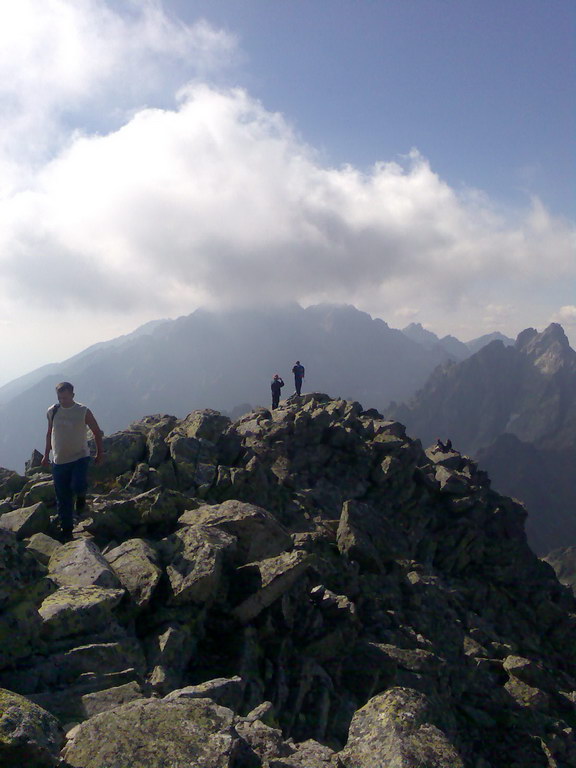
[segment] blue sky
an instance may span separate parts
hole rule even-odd
[[[187,314],[196,308],[298,301],[305,305],[321,301],[352,303],[398,328],[417,321],[441,335],[451,333],[465,340],[496,330],[513,336],[529,325],[541,328],[556,320],[576,343],[575,158],[575,4],[566,0],[474,0],[21,0],[0,5],[0,361],[0,384],[45,363],[65,358],[92,344],[128,332],[148,320]]]
[[[245,56],[230,80],[245,87],[271,110],[283,112],[306,141],[324,153],[326,162],[366,167],[418,147],[439,174],[452,185],[480,187],[502,203],[524,204],[528,195],[536,194],[555,212],[574,216],[576,203],[574,140],[576,133],[576,6],[573,2],[532,0],[313,0],[211,0],[207,2],[176,0],[165,5],[173,13],[190,21],[199,15],[237,35]]]

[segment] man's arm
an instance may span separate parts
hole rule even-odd
[[[45,444],[45,449],[43,457],[41,463],[42,466],[49,466],[49,456],[52,446],[51,440],[52,424],[52,420],[48,416],[48,427]]]
[[[101,463],[104,454],[102,438],[102,434],[103,434],[98,425],[95,418],[89,408],[86,413],[85,422],[86,424],[92,432],[96,445],[96,450],[95,463]]]

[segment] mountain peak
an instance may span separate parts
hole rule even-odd
[[[567,337],[561,325],[552,322],[545,330],[540,333],[531,328],[524,331],[519,335],[516,344],[518,349],[529,358],[542,373],[550,375],[555,373],[571,361],[576,365],[576,354],[571,348]]]

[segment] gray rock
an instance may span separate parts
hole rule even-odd
[[[234,713],[206,699],[181,699],[173,701],[150,699],[131,702],[95,716],[77,727],[63,752],[66,761],[73,768],[101,768],[105,766],[129,766],[133,768],[165,768],[169,766],[201,766],[205,768],[233,768],[239,764],[237,758],[243,745],[233,726]]]
[[[153,426],[148,433],[147,438],[148,464],[152,467],[159,467],[161,463],[165,461],[169,454],[169,447],[166,442],[166,438],[173,429],[177,422],[176,416],[165,415]]]
[[[236,549],[236,539],[224,531],[208,526],[186,526],[162,542],[162,552],[167,563],[166,570],[171,589],[170,603],[174,605],[212,601],[216,598],[220,586],[224,561],[227,555],[232,560]]]
[[[464,768],[464,762],[446,735],[435,723],[438,717],[426,697],[422,694],[407,688],[393,688],[372,699],[353,716],[346,748],[338,755],[346,768],[413,768],[418,765],[430,768]]]
[[[236,729],[239,735],[245,740],[252,750],[262,762],[263,765],[269,766],[274,758],[291,755],[294,750],[292,746],[286,743],[283,737],[281,730],[269,726],[258,720],[252,722],[248,722],[243,719],[236,723]]]
[[[241,623],[247,623],[253,619],[291,588],[296,581],[300,578],[315,561],[315,557],[301,550],[297,550],[250,565],[242,566],[238,571],[238,580],[245,583],[248,589],[250,584],[256,587],[251,595],[234,608],[233,614]]]
[[[122,585],[129,593],[135,604],[140,608],[146,607],[149,603],[162,575],[162,571],[158,564],[158,557],[154,549],[145,541],[141,539],[130,539],[105,554],[105,558],[112,567]]]
[[[0,467],[0,498],[4,498],[19,492],[25,485],[27,481],[26,477],[20,475],[14,471]]]
[[[22,506],[31,506],[39,502],[43,502],[50,506],[55,506],[56,500],[54,485],[52,479],[44,479],[43,473],[41,475],[28,482],[20,495],[21,502]]]
[[[49,513],[43,502],[39,502],[29,506],[5,513],[0,518],[0,528],[14,533],[19,540],[32,537],[35,533],[46,532],[50,522]]]
[[[343,506],[337,533],[338,547],[341,553],[360,564],[362,568],[377,573],[382,571],[385,563],[401,557],[406,554],[407,546],[401,535],[383,513],[366,504],[355,501],[346,501]]]
[[[121,586],[120,580],[94,542],[86,539],[81,539],[70,542],[55,550],[50,558],[48,565],[49,576],[59,587],[70,586],[80,587],[96,586],[113,589]]]
[[[133,681],[119,686],[83,695],[81,698],[81,704],[87,719],[101,713],[117,707],[128,702],[144,698],[141,686],[135,681]]]
[[[435,472],[436,479],[440,484],[440,490],[445,493],[457,495],[467,495],[470,491],[470,480],[463,473],[448,469],[444,466],[438,466]]]
[[[342,768],[343,765],[337,753],[327,746],[311,739],[297,745],[295,750],[289,757],[283,758],[274,758],[270,760],[269,768]]]
[[[42,619],[42,634],[49,639],[55,639],[88,633],[104,628],[110,623],[112,610],[119,604],[124,594],[124,589],[109,589],[96,586],[66,586],[59,589],[43,601],[39,609],[39,613]]]
[[[50,558],[62,545],[60,542],[41,532],[32,535],[26,543],[26,548],[38,561],[44,565],[48,565]]]
[[[160,629],[148,637],[145,644],[149,670],[148,682],[156,695],[162,696],[181,686],[183,673],[196,650],[197,641],[188,625],[181,625],[174,623]]]
[[[56,718],[24,697],[0,688],[0,765],[4,768],[53,768],[57,765],[59,753],[64,741],[64,734]]]
[[[268,511],[255,505],[233,500],[229,500],[214,506],[203,506],[195,510],[190,510],[184,513],[178,523],[191,525],[200,524],[218,527],[235,536],[238,541],[238,555],[241,562],[247,563],[272,557],[292,548],[292,540],[289,534]]]
[[[189,437],[207,440],[213,443],[217,442],[219,438],[231,423],[230,419],[217,411],[209,409],[192,411],[179,425],[183,432]]]
[[[239,675],[232,678],[219,678],[211,680],[198,684],[171,691],[165,698],[169,701],[182,698],[205,698],[210,699],[219,705],[227,707],[237,712],[241,704],[245,685]]]

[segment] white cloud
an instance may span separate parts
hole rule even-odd
[[[419,318],[441,335],[451,332],[467,339],[498,327],[508,333],[543,322],[558,306],[557,289],[576,277],[573,226],[550,215],[538,201],[512,217],[476,190],[456,191],[440,178],[417,149],[395,162],[378,163],[366,174],[352,167],[325,167],[313,149],[302,142],[282,115],[272,113],[243,90],[217,87],[198,78],[236,55],[236,39],[202,22],[187,27],[169,18],[157,2],[129,3],[123,16],[101,0],[21,0],[0,5],[0,111],[0,305],[10,306],[10,321],[25,311],[31,346],[38,326],[57,337],[62,317],[74,324],[74,338],[98,341],[95,317],[102,317],[100,328],[127,330],[145,319],[188,312],[201,303],[300,301],[347,301],[386,318]],[[539,291],[548,297],[537,305],[533,299]],[[60,357],[53,340],[51,358]],[[0,339],[0,351],[12,342]]]
[[[300,143],[282,116],[269,112],[242,90],[221,90],[198,84],[183,91],[178,109],[141,109],[120,129],[101,136],[73,138],[65,150],[37,174],[33,186],[3,201],[1,237],[5,274],[19,293],[43,301],[47,282],[55,284],[62,302],[100,307],[156,305],[162,312],[202,298],[217,302],[300,300],[306,302],[324,298],[383,303],[390,312],[407,305],[416,308],[427,302],[460,306],[476,296],[486,306],[501,284],[510,283],[530,291],[538,284],[574,276],[573,233],[564,222],[553,219],[537,201],[520,222],[508,223],[488,202],[460,196],[433,172],[428,162],[415,150],[403,165],[394,162],[377,164],[368,175],[351,167],[323,168],[310,148]],[[51,264],[48,276],[41,265]]]
[[[75,125],[106,130],[122,121],[128,112],[152,101],[156,103],[166,98],[172,105],[174,93],[185,79],[212,73],[235,59],[236,41],[232,35],[212,27],[202,19],[190,27],[168,17],[157,0],[131,0],[122,3],[123,15],[103,0],[19,0],[0,4],[0,158],[5,168],[21,182],[22,163],[44,161],[53,149],[66,144]]]
[[[576,327],[576,305],[567,305],[562,307],[551,317],[551,322],[557,322],[564,325],[572,327]]]

